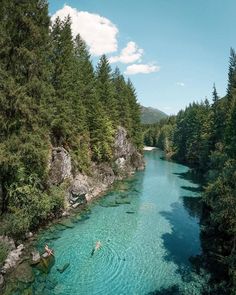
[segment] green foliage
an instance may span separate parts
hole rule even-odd
[[[9,196],[8,213],[4,217],[4,228],[5,234],[10,234],[15,236],[23,234],[29,230],[39,225],[42,221],[47,219],[51,214],[58,212],[64,205],[64,199],[63,190],[59,187],[51,187],[47,192],[42,190],[41,181],[36,174],[27,175],[22,167],[18,172],[18,181],[11,184],[8,190]]]
[[[48,180],[49,167],[48,161],[52,147],[63,146],[72,157],[73,173],[81,171],[89,174],[92,161],[99,162],[112,162],[115,133],[119,125],[127,127],[130,139],[137,147],[141,149],[142,141],[140,125],[140,113],[134,89],[130,81],[126,81],[121,75],[121,92],[115,80],[106,56],[102,56],[95,71],[86,45],[79,35],[73,40],[71,29],[71,21],[68,16],[63,20],[57,18],[49,30],[50,20],[47,1],[43,0],[22,1],[2,0],[0,10],[0,194],[1,232],[17,236],[37,226],[52,215],[56,214],[64,207],[63,188],[59,187],[49,187]],[[122,106],[120,102],[125,102]]]

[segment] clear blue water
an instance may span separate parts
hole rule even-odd
[[[145,171],[138,172],[130,179],[123,181],[103,198],[90,206],[90,210],[80,221],[76,216],[67,222],[67,227],[60,224],[49,228],[40,235],[37,246],[42,250],[45,243],[55,250],[55,264],[47,275],[38,272],[33,286],[35,294],[54,295],[74,295],[78,294],[85,295],[111,294],[118,295],[125,294],[144,295],[154,291],[158,294],[200,294],[202,279],[192,271],[189,258],[201,252],[199,236],[199,220],[194,201],[198,195],[197,185],[183,177],[189,169],[185,166],[162,160],[162,151],[145,152],[146,166]],[[91,252],[97,240],[102,242],[102,248],[91,257]],[[56,268],[61,268],[67,263],[71,265],[61,274]]]

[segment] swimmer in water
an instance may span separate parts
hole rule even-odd
[[[96,244],[91,253],[91,256],[93,256],[95,252],[96,251],[100,249],[101,247],[101,242],[99,241],[97,241]]]
[[[46,243],[44,250],[45,248],[45,250],[49,256],[52,255],[53,255],[53,250],[49,248],[47,244]]]

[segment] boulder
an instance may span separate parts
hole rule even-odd
[[[32,258],[32,264],[36,264],[39,263],[41,258],[40,257],[40,253],[37,251],[35,250],[31,252]]]
[[[53,265],[54,265],[55,261],[55,257],[52,255],[47,255],[49,254],[45,252],[41,257],[40,262],[36,265],[37,269],[38,269],[42,272],[45,273],[49,273],[50,270]]]
[[[26,232],[25,235],[26,239],[32,238],[33,237],[33,233],[31,232]]]
[[[72,178],[72,171],[71,173],[72,167],[71,162],[71,158],[68,152],[62,147],[54,147],[56,148],[52,148],[51,158],[49,164],[49,184],[53,185],[57,185],[63,182],[65,179]]]
[[[62,217],[66,217],[70,216],[70,213],[67,211],[63,211],[62,216]]]
[[[17,267],[14,274],[17,280],[23,283],[32,283],[34,280],[35,279],[34,274],[31,267],[27,262],[23,262]]]

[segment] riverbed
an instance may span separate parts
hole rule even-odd
[[[39,235],[37,245],[38,249],[42,250],[46,242],[54,250],[55,262],[48,275],[35,270],[36,278],[31,287],[33,294],[56,295],[85,295],[110,294],[114,295],[179,294],[200,294],[203,278],[195,273],[189,259],[194,256],[201,253],[199,217],[199,208],[198,203],[199,187],[198,183],[192,181],[188,174],[189,168],[185,166],[163,159],[163,153],[159,150],[145,151],[146,169],[137,173],[129,179],[117,183],[111,191],[103,198],[90,205],[87,211],[72,218],[63,223],[52,226]],[[101,248],[92,255],[92,251],[97,241],[101,242]],[[68,266],[62,273],[63,266]]]

